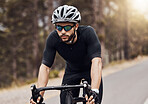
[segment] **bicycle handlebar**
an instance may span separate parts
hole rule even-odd
[[[35,85],[33,85],[31,86],[32,96],[33,100],[36,102],[38,97],[40,96],[40,91],[51,90],[67,90],[65,89],[69,90],[77,88],[83,88],[83,96],[86,94],[89,94],[89,91],[91,88],[87,81],[83,81],[82,83],[84,84],[76,85],[69,85],[55,86],[50,86],[38,88],[37,89]],[[80,98],[74,98],[75,102],[84,102],[84,99],[86,101],[84,97],[78,97]],[[44,104],[46,103],[41,103]]]
[[[51,86],[38,88],[38,91],[53,90],[61,90],[68,89],[79,88],[83,88],[85,86],[83,85],[64,85],[62,86]]]

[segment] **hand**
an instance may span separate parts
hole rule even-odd
[[[41,104],[43,101],[43,97],[41,96],[40,95],[37,99],[36,103],[31,96],[30,103],[33,104]]]
[[[88,100],[88,97],[86,93],[85,97],[87,102],[85,103],[88,104],[95,104],[95,99],[93,99],[93,96],[90,96]]]
[[[94,91],[90,90],[89,95],[90,95],[89,99],[87,93],[85,96],[87,103],[85,104],[101,104],[99,102],[99,98],[98,93],[97,93]]]

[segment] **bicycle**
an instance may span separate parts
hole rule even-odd
[[[31,86],[32,96],[33,99],[36,103],[38,96],[41,94],[38,94],[42,91],[51,90],[59,90],[64,91],[62,90],[66,91],[67,95],[66,93],[66,104],[73,104],[79,102],[87,102],[85,98],[85,94],[87,94],[89,97],[90,93],[89,93],[91,89],[91,88],[87,81],[83,80],[82,83],[83,84],[77,85],[69,85],[55,86],[50,86],[38,88],[37,89],[35,85],[33,85]],[[76,89],[77,88],[83,88],[83,97],[73,97],[71,91],[72,89]],[[46,104],[44,103],[38,103],[41,104]]]

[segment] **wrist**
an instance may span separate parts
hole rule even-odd
[[[93,91],[97,93],[98,94],[99,94],[99,90],[97,89],[90,89]]]

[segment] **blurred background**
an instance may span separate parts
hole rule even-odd
[[[54,30],[54,27],[51,23],[51,16],[54,9],[61,5],[66,4],[76,6],[81,13],[82,19],[80,25],[90,25],[94,27],[101,43],[102,49],[103,65],[105,66],[114,61],[125,60],[129,60],[135,58],[140,55],[148,55],[148,0],[0,0],[0,88],[16,85],[23,85],[21,84],[29,83],[37,78],[38,70],[41,63],[44,48],[46,39],[50,32]],[[54,64],[52,68],[54,74],[49,77],[54,77],[58,76],[58,70],[62,70],[65,65],[63,59],[57,54]]]

